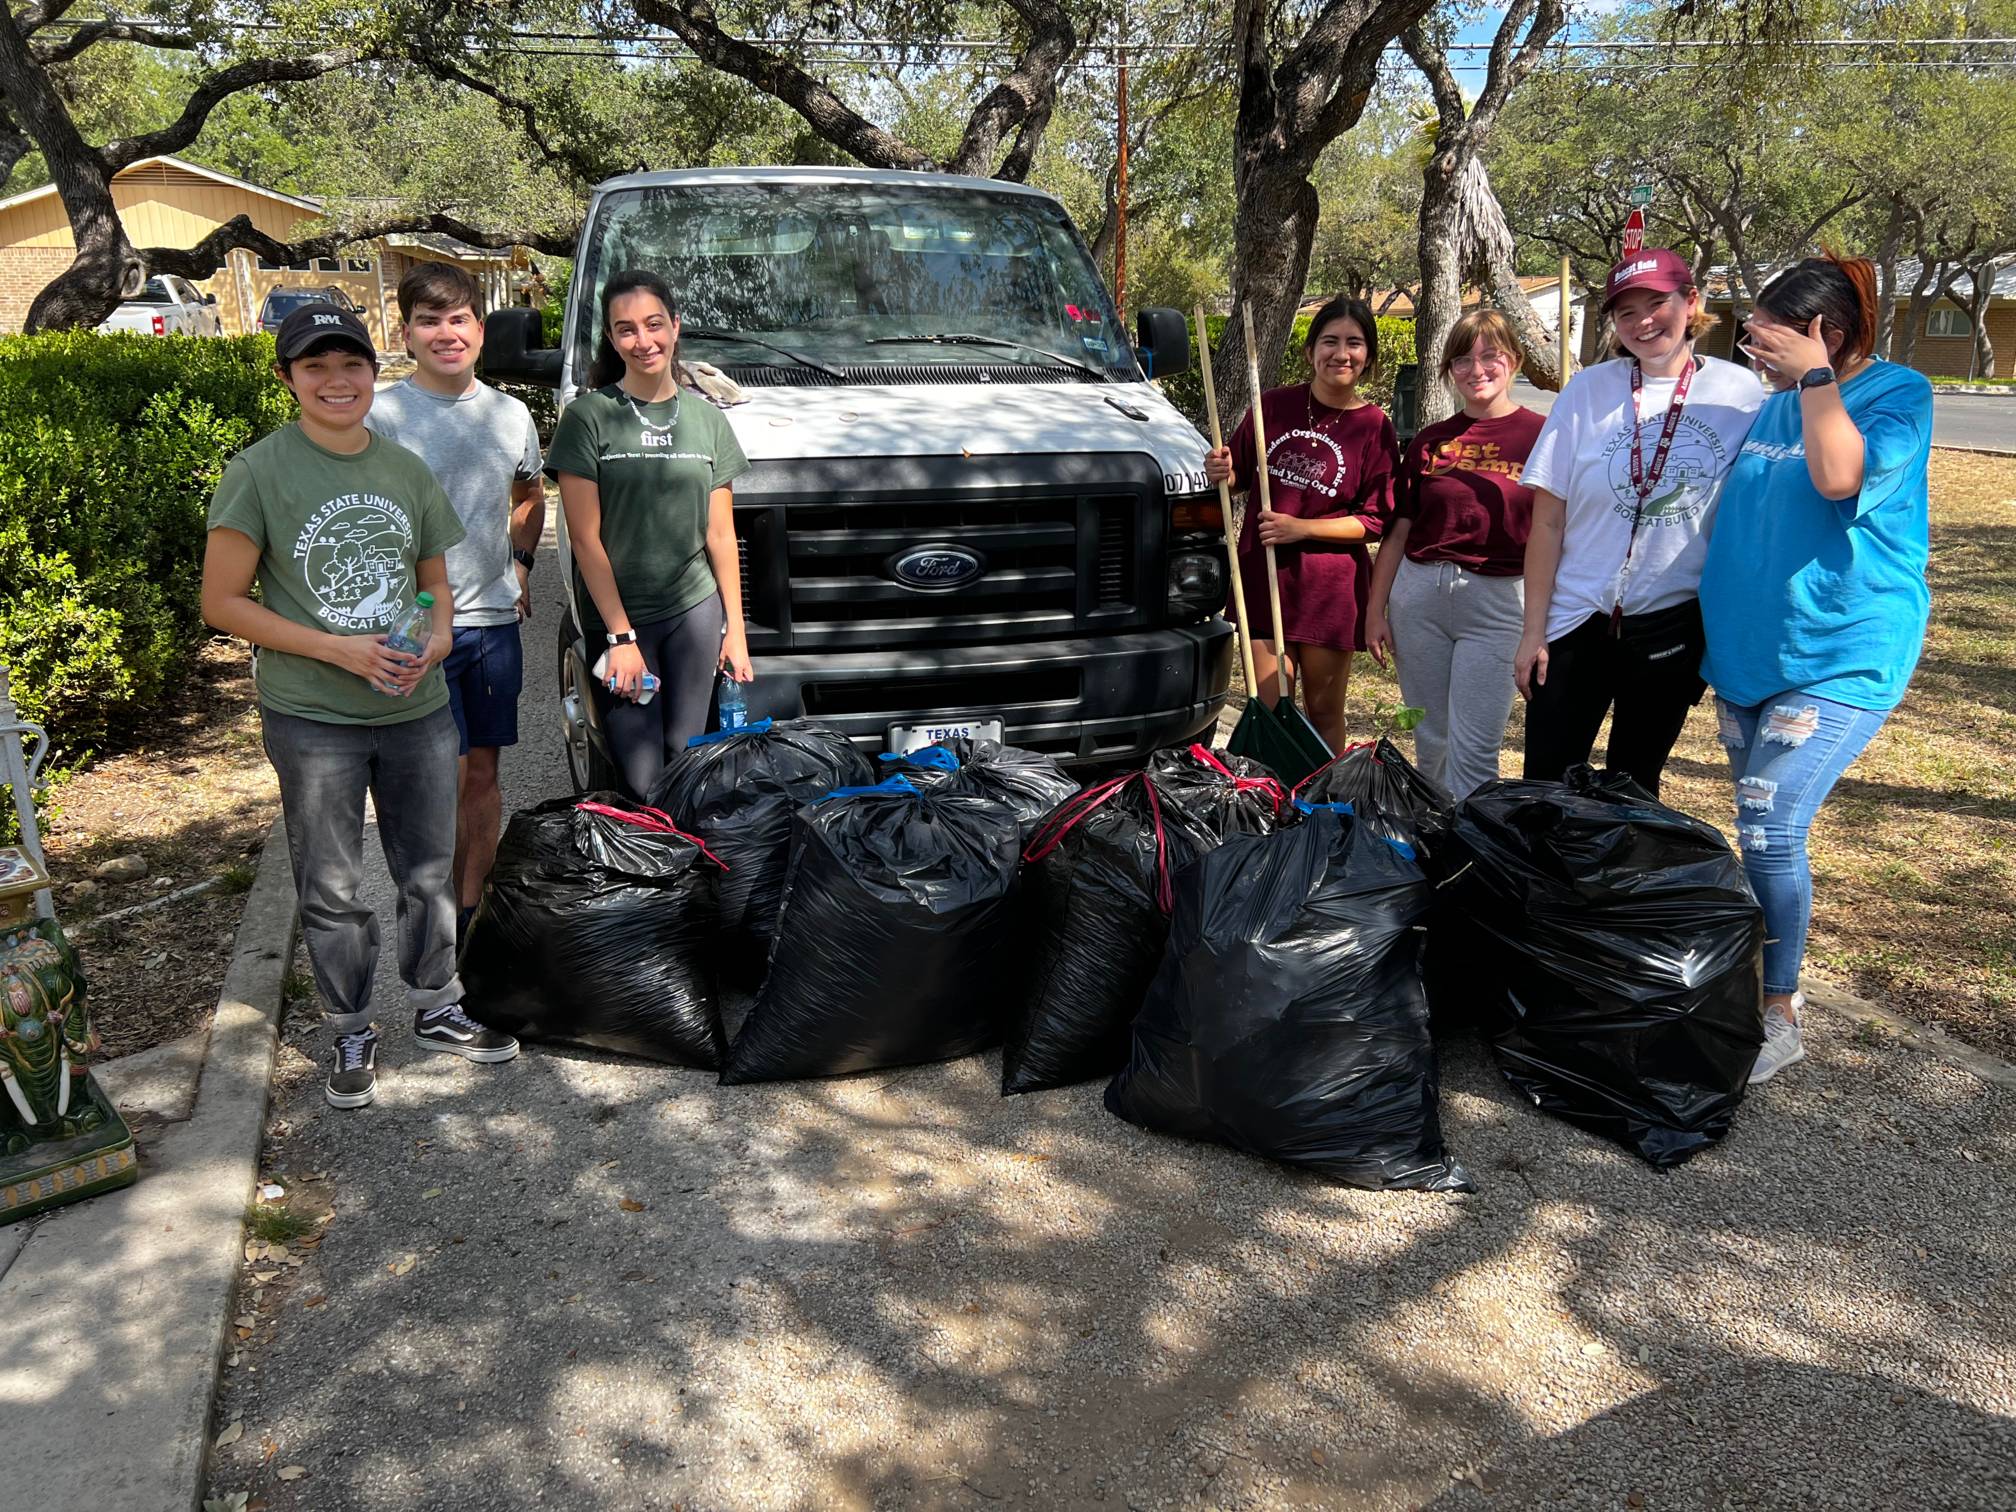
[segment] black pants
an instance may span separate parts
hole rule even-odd
[[[1536,687],[1526,712],[1524,777],[1531,780],[1559,781],[1570,766],[1587,761],[1606,713],[1613,714],[1605,765],[1624,772],[1656,796],[1664,766],[1690,711],[1706,688],[1698,672],[1706,645],[1698,599],[1665,609],[1622,618],[1619,636],[1611,636],[1608,616],[1594,616],[1549,644],[1546,682]]]
[[[724,609],[718,592],[680,615],[634,627],[647,669],[661,681],[653,702],[644,705],[615,695],[597,683],[593,690],[614,760],[631,795],[647,802],[672,753],[682,750],[689,739],[705,731],[724,634]]]

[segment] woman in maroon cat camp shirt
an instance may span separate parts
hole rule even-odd
[[[1310,719],[1336,750],[1347,744],[1345,697],[1354,653],[1365,648],[1365,614],[1372,571],[1366,543],[1378,539],[1390,514],[1398,445],[1393,425],[1384,412],[1356,391],[1377,366],[1377,321],[1364,301],[1340,296],[1326,303],[1311,320],[1306,347],[1313,380],[1262,395],[1271,509],[1260,511],[1251,413],[1242,420],[1229,445],[1208,454],[1207,476],[1248,495],[1238,548],[1260,687],[1248,691],[1274,702],[1277,661],[1284,662],[1291,689],[1298,680]],[[1275,546],[1285,646],[1275,646],[1266,584],[1264,547]]]

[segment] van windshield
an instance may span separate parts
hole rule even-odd
[[[1022,365],[1054,371],[1059,381],[1138,380],[1140,372],[1088,252],[1060,207],[1043,197],[962,188],[816,182],[661,186],[614,192],[603,198],[578,277],[574,372],[585,385],[599,339],[601,290],[614,273],[638,267],[664,276],[681,303],[682,354],[721,365],[799,366],[759,341],[874,382],[873,368],[901,365]]]

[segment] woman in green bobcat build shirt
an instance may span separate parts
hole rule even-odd
[[[586,391],[562,414],[545,466],[560,488],[590,654],[608,648],[597,696],[603,726],[626,785],[637,798],[648,798],[672,752],[703,731],[717,669],[744,683],[753,680],[742,608],[730,485],[749,465],[726,419],[710,402],[679,387],[677,360],[679,317],[676,301],[665,280],[647,271],[616,272],[602,292],[602,340]],[[655,701],[639,701],[647,671],[660,684]]]

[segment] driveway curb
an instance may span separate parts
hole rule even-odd
[[[31,1234],[0,1282],[0,1412],[19,1441],[37,1444],[36,1452],[16,1460],[9,1505],[196,1509],[202,1500],[210,1435],[209,1419],[238,1279],[245,1213],[255,1183],[277,1047],[283,986],[291,963],[298,913],[284,831],[277,820],[267,838],[254,885],[247,896],[187,1121],[165,1129],[143,1149],[141,1181],[128,1190],[51,1214]]]

